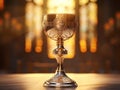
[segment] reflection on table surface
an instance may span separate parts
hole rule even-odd
[[[43,83],[48,79],[54,75],[52,74],[48,74],[50,73],[43,74],[43,73],[41,74],[14,74],[0,75],[0,90],[120,90],[120,75],[118,74],[71,74],[73,73],[66,74],[70,77],[77,82],[78,86],[77,88],[47,88],[43,87]]]

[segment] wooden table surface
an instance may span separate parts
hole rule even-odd
[[[45,81],[54,75],[54,74],[45,73],[47,74],[40,73],[36,74],[38,73],[34,74],[10,74],[0,75],[0,90],[120,90],[120,75],[118,74],[71,74],[73,73],[66,74],[70,77],[77,82],[78,86],[77,88],[47,88],[43,87],[43,85],[44,81]]]

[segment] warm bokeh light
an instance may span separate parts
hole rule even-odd
[[[75,12],[75,1],[73,0],[48,0],[47,5],[47,12],[48,14],[55,13],[63,13],[74,14]],[[64,58],[73,58],[75,54],[75,34],[73,37],[68,40],[67,39],[64,43],[64,47],[68,50],[68,54],[64,56],[66,57]],[[48,57],[51,58],[55,58],[53,52],[53,51],[57,45],[56,46],[56,41],[50,40],[52,39],[47,38],[48,52]]]
[[[87,34],[86,33],[88,29],[88,17],[87,19],[88,15],[88,11],[87,13],[88,9],[86,6],[82,6],[79,11],[80,15],[80,21],[79,19],[80,25],[79,29],[80,39],[79,43],[80,47],[80,51],[83,53],[87,52],[87,42],[86,44]]]
[[[42,48],[43,42],[41,38],[37,38],[36,40],[36,44],[35,51],[38,53],[42,51]]]
[[[75,9],[74,11],[75,7],[75,1],[73,0],[48,0],[47,5],[47,12],[50,13],[75,13]]]
[[[98,8],[97,10],[97,4],[93,2],[89,3],[88,5],[89,15],[88,13],[89,20],[91,25],[97,25],[97,21],[98,23],[97,18],[97,12]]]
[[[79,17],[80,21],[79,19],[80,23],[80,24],[79,31],[80,29],[80,34],[82,34],[82,32],[86,32],[88,28],[88,8],[86,6],[82,6],[79,11],[80,19]]]
[[[25,44],[26,43],[30,42],[28,40],[27,42],[28,38],[31,40],[31,46],[32,44],[33,37],[34,39],[36,37],[35,51],[37,52],[41,52],[42,50],[42,43],[43,45],[42,40],[42,12],[43,14],[42,10],[43,10],[41,5],[43,4],[43,0],[34,0],[32,1],[34,2],[30,1],[28,1],[26,5],[26,9],[25,12],[26,12],[25,16],[26,20],[25,19],[26,23],[26,26],[28,33],[26,36],[26,40]],[[33,4],[33,2],[35,3],[36,5]]]
[[[112,18],[110,18],[108,22],[110,26],[112,26],[113,27],[115,23],[114,19]]]
[[[89,0],[79,0],[79,4],[82,5],[87,4]]]
[[[89,13],[90,12],[88,16],[89,18],[89,29],[90,35],[89,33],[90,43],[90,52],[95,53],[97,50],[97,35],[96,31],[97,27],[96,29],[98,21],[97,18],[97,4],[94,2],[90,2],[88,5],[89,9]],[[93,1],[95,0],[91,0]]]
[[[32,2],[28,2],[26,5],[26,8],[25,13],[26,11],[25,18],[26,18],[25,22],[28,33],[26,36],[25,41],[25,51],[27,52],[31,52],[31,51],[32,47],[31,49],[32,45],[33,33],[33,25],[32,27],[33,24],[32,19],[33,15],[32,10],[33,12],[33,3]]]
[[[97,38],[93,38],[92,40],[91,38],[90,46],[90,50],[92,53],[96,52],[97,48]]]
[[[34,6],[34,12],[33,10],[34,14],[33,21],[34,22],[33,27],[34,25],[34,31],[36,39],[36,42],[35,51],[38,53],[42,51],[42,43],[43,45],[42,38],[42,16],[43,12],[42,14],[42,8],[39,6]]]
[[[109,31],[110,30],[110,26],[109,23],[105,23],[104,26],[105,31]]]
[[[89,0],[83,0],[79,0],[79,4],[81,5],[85,5],[85,4],[89,3]],[[97,0],[90,0],[91,2],[97,2]]]
[[[116,14],[116,18],[119,19],[120,19],[120,12],[117,12]]]
[[[4,8],[4,0],[0,0],[0,10],[3,10]]]
[[[36,4],[40,6],[41,5],[43,5],[43,0],[33,0],[35,3]]]
[[[118,12],[117,12],[115,16],[116,16],[116,27],[119,28],[120,28],[120,11]]]
[[[32,39],[31,39],[27,37],[26,36],[25,43],[25,51],[27,52],[31,52],[32,46]]]
[[[90,47],[90,52],[96,52],[97,48],[97,42],[96,44],[97,40],[97,33],[96,29],[98,21],[97,20],[97,7],[96,0],[90,0],[90,2],[87,1],[89,0],[79,0],[79,3],[81,6],[79,10],[79,15],[80,19],[79,17],[80,26],[79,29],[80,39],[79,43],[80,41],[79,45],[80,43],[80,51],[84,53],[85,52],[88,50],[87,47],[87,46]],[[88,39],[90,43],[86,43],[86,42]],[[95,38],[96,40],[93,39]]]
[[[36,36],[38,37],[41,36],[42,28],[42,8],[38,6],[34,6],[34,12],[33,10],[34,15],[33,20],[33,24],[35,35]]]
[[[81,39],[79,43],[80,45],[80,51],[83,53],[87,52],[87,45],[86,40],[82,39],[84,40]]]
[[[33,4],[34,3],[30,2],[26,4],[26,8],[25,13],[26,11],[25,16],[26,19],[25,22],[27,29],[28,32],[32,32],[33,30],[33,25],[32,27],[33,23],[32,19],[33,15],[33,11],[32,13],[33,9]]]

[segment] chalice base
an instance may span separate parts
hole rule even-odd
[[[53,87],[57,88],[57,87],[59,88],[64,87],[62,88],[66,87],[64,88],[71,87],[77,87],[77,86],[76,82],[71,79],[66,75],[64,71],[59,71],[61,72],[57,71],[55,75],[44,83],[43,86],[46,87]]]

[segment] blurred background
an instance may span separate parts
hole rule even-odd
[[[76,27],[76,31],[73,37],[63,43],[65,47],[68,51],[68,55],[65,56],[64,66],[66,72],[75,73],[120,73],[120,4],[119,6],[120,0],[0,0],[0,73],[32,73],[36,72],[45,73],[52,72],[54,73],[57,65],[52,50],[56,48],[56,42],[51,40],[45,36],[42,27],[42,19],[44,14],[49,13],[56,12],[61,9],[66,12],[75,12],[78,23],[78,26]]]

